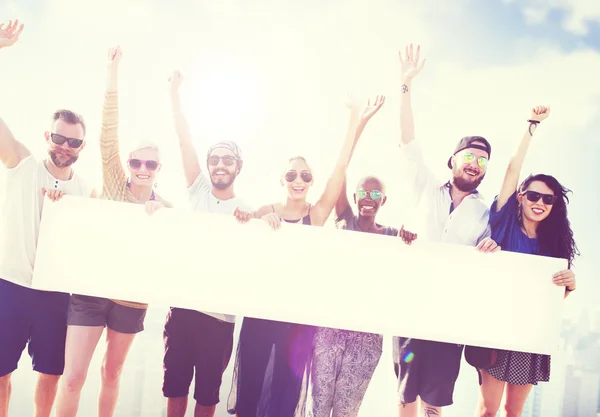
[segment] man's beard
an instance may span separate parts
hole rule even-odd
[[[78,156],[71,155],[67,155],[63,153],[59,155],[67,157],[67,159],[62,161],[58,158],[59,153],[49,150],[49,155],[54,165],[59,168],[65,168],[70,166],[78,160]]]
[[[236,175],[232,173],[228,173],[229,177],[230,177],[229,181],[225,182],[216,181],[213,179],[213,175],[211,173],[211,182],[213,186],[217,189],[222,190],[226,189],[232,185],[236,177]]]
[[[482,175],[477,179],[473,181],[465,180],[462,175],[458,175],[454,174],[453,181],[453,185],[458,189],[463,192],[471,192],[477,189],[481,183],[485,176],[485,174]]]

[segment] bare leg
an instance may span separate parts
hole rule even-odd
[[[216,409],[216,405],[210,406],[204,406],[197,403],[196,404],[194,413],[194,417],[214,417],[215,411]]]
[[[477,409],[475,413],[475,417],[495,417],[499,408],[506,383],[498,380],[492,376],[485,370],[480,370],[482,381],[480,388],[479,399]]]
[[[417,417],[418,411],[418,401],[415,401],[411,403],[407,403],[401,402],[399,406],[398,407],[398,416],[401,417]]]
[[[56,407],[56,417],[75,417],[77,414],[81,391],[86,379],[90,363],[99,340],[105,327],[99,326],[92,327],[84,326],[68,326],[67,333],[65,351],[65,369],[59,385],[57,402]]]
[[[442,411],[441,407],[432,406],[421,400],[420,405],[420,415],[426,417],[441,417],[442,413]]]
[[[184,417],[187,409],[188,402],[188,398],[186,395],[185,397],[167,398],[167,410],[166,417]]]
[[[112,417],[114,413],[118,399],[120,378],[126,358],[136,334],[128,334],[120,333],[108,328],[107,331],[107,347],[101,370],[102,382],[99,399],[98,413],[99,417]]]
[[[51,375],[39,373],[35,391],[35,408],[34,413],[35,417],[50,417],[56,396],[60,375]]]
[[[11,374],[8,374],[0,378],[0,417],[8,417],[9,404],[11,393]]]
[[[517,385],[507,384],[506,393],[506,401],[504,409],[502,413],[502,417],[521,417],[523,409],[528,396],[533,386],[534,385]]]

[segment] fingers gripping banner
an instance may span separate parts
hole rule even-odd
[[[552,284],[552,274],[567,267],[565,260],[505,252],[483,254],[470,247],[417,241],[408,247],[399,238],[326,228],[286,224],[275,232],[259,219],[240,225],[233,216],[199,213],[178,209],[162,209],[150,216],[138,205],[67,196],[58,202],[45,204],[38,244],[33,281],[34,288],[146,303],[156,306],[170,306],[328,327],[552,355],[557,350],[564,289]]]

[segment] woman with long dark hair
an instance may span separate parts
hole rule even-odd
[[[567,213],[568,195],[570,191],[559,183],[553,176],[542,174],[530,175],[517,187],[520,174],[526,154],[537,125],[548,117],[550,109],[542,105],[532,109],[529,126],[522,139],[516,153],[510,161],[500,193],[495,199],[491,207],[490,222],[493,238],[505,251],[567,259],[568,269],[556,273],[552,278],[552,284],[565,287],[565,298],[576,288],[575,274],[571,268],[573,260],[579,254],[574,239]],[[498,350],[495,364],[485,369],[480,369],[480,396],[476,416],[495,417],[505,391],[506,398],[502,415],[507,417],[520,416],[532,387],[539,382],[547,382],[550,378],[551,356],[521,352]]]

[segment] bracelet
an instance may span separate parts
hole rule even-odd
[[[567,292],[571,292],[575,290],[577,288],[570,289],[567,287],[565,287],[566,291]]]

